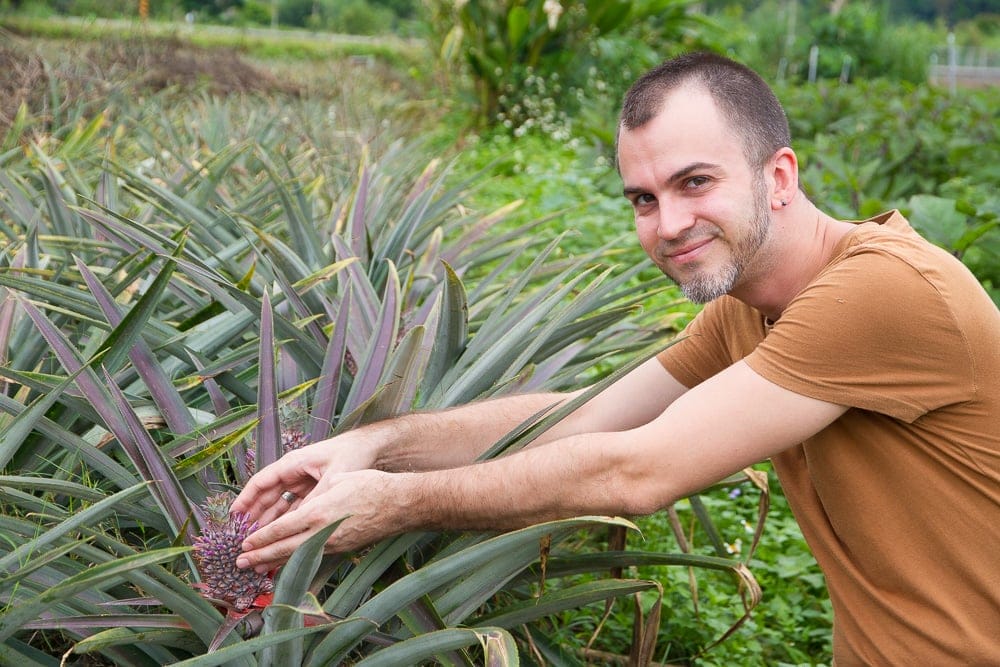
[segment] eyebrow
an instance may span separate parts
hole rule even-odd
[[[665,184],[672,184],[688,176],[693,172],[704,170],[717,170],[722,167],[716,163],[699,162],[695,162],[687,165],[671,174],[666,180]],[[630,195],[638,194],[646,192],[645,188],[633,187],[625,187],[622,194],[627,197]]]

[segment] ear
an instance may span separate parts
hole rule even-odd
[[[798,192],[798,165],[797,156],[791,148],[784,147],[775,152],[768,166],[771,183],[770,201],[772,209],[779,210],[791,204]]]

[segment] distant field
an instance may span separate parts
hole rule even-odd
[[[215,25],[131,20],[89,19],[66,17],[32,18],[20,16],[0,16],[0,27],[19,35],[66,39],[100,40],[110,36],[130,36],[138,32],[155,37],[181,39],[201,47],[227,47],[247,51],[265,57],[284,57],[308,59],[319,59],[357,56],[361,57],[372,56],[396,63],[414,62],[425,52],[422,41],[389,36],[371,37],[326,33],[297,29],[274,29],[263,27],[234,27]]]

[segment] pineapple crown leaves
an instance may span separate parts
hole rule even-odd
[[[271,573],[258,573],[252,570],[244,570],[236,567],[236,559],[242,551],[241,546],[246,537],[257,529],[258,524],[251,521],[246,513],[231,513],[228,508],[235,497],[230,491],[208,497],[203,505],[206,516],[205,527],[194,541],[194,554],[201,580],[198,587],[205,597],[217,602],[224,607],[243,612],[259,604],[261,597],[273,592],[273,577]]]

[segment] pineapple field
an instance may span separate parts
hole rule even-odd
[[[468,108],[476,87],[433,56],[309,58],[194,44],[179,38],[130,32],[101,39],[0,35],[0,664],[37,665],[586,665],[722,665],[827,664],[831,616],[820,576],[765,463],[648,518],[580,517],[504,533],[404,534],[347,557],[323,555],[324,532],[304,544],[284,567],[264,575],[234,569],[239,543],[255,527],[227,505],[256,469],[299,447],[403,412],[440,409],[514,392],[593,387],[572,404],[521,426],[493,446],[490,457],[524,446],[575,407],[668,344],[695,310],[643,258],[619,193],[606,132],[614,123],[613,92],[598,87],[570,136],[552,106],[540,105],[528,130],[485,126]],[[781,86],[810,195],[848,219],[900,207],[925,234],[962,258],[997,298],[1000,281],[999,123],[996,90],[947,91],[875,80],[846,85]]]

